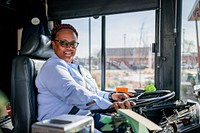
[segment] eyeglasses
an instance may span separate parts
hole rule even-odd
[[[79,44],[79,43],[74,41],[70,42],[69,42],[66,40],[53,40],[59,42],[59,44],[63,47],[68,47],[70,44],[70,47],[75,48],[77,48]]]

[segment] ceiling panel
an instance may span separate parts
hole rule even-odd
[[[96,16],[107,15],[112,14],[129,12],[145,10],[149,10],[158,8],[158,0],[47,0],[48,10],[48,19],[51,20],[58,20],[70,18],[76,18],[83,17]]]

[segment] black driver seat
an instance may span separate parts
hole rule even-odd
[[[53,51],[51,47],[51,42],[49,38],[47,36],[39,34],[33,34],[23,46],[20,50],[18,55],[14,58],[12,63],[11,84],[11,104],[12,118],[12,122],[14,129],[13,128],[14,133],[31,133],[31,125],[35,122],[37,121],[37,90],[35,86],[35,77],[38,71],[46,60],[47,59],[53,54]]]

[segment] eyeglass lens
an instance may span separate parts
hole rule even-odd
[[[68,47],[66,46],[70,45],[70,47],[76,48],[77,47],[79,43],[74,41],[70,42],[69,42],[66,40],[54,40],[58,42],[59,42],[62,47]]]

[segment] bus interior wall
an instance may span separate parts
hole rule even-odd
[[[22,4],[20,3],[25,0],[19,0],[17,5],[16,0],[1,0],[0,3],[0,10],[1,14],[0,15],[1,19],[0,24],[0,34],[1,46],[0,59],[1,63],[0,76],[1,81],[0,84],[0,89],[5,93],[9,100],[10,100],[11,94],[11,75],[12,59],[17,55],[18,51],[18,28],[19,30],[22,26],[22,20],[23,20],[20,14],[20,12],[22,11],[18,10]]]
[[[10,85],[11,85],[10,81],[11,71],[12,61],[13,57],[17,55],[17,39],[16,37],[17,33],[16,29],[10,29],[9,25],[0,29],[1,43],[0,61],[1,61],[0,77],[1,81],[0,84],[0,88],[7,96],[10,100]]]

